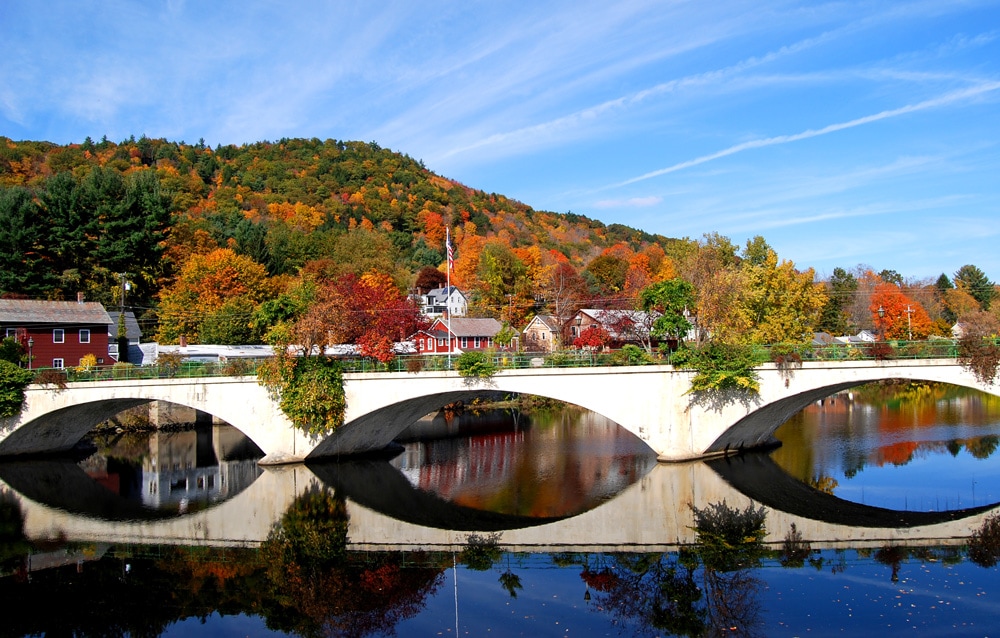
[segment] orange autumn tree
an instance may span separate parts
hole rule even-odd
[[[477,235],[466,234],[455,249],[454,269],[451,274],[451,285],[466,289],[475,285],[478,280],[477,272],[479,268],[480,255],[486,243],[485,238]],[[452,242],[456,241],[453,236]]]
[[[443,247],[446,236],[444,221],[443,216],[439,213],[423,208],[417,215],[417,220],[421,227],[426,244],[430,247],[437,250]]]
[[[653,272],[651,266],[649,255],[642,253],[634,253],[629,260],[629,266],[625,280],[624,293],[627,298],[635,300],[636,306],[639,302],[639,298],[641,291],[653,283]]]
[[[184,264],[176,281],[160,294],[160,331],[157,338],[160,343],[176,343],[181,335],[194,343],[198,343],[200,327],[205,320],[228,304],[232,307],[250,308],[254,308],[273,293],[271,283],[263,266],[247,256],[239,255],[229,248],[221,248],[204,255],[191,255]],[[252,316],[234,317],[234,320],[251,322]]]
[[[877,331],[887,339],[927,339],[934,325],[923,306],[906,295],[894,284],[880,282],[875,285],[869,308]]]

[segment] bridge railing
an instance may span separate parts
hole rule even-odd
[[[902,341],[814,346],[762,345],[753,347],[753,356],[759,363],[778,362],[956,358],[958,354],[957,342],[940,339],[924,341]],[[258,367],[267,359],[240,359],[221,361],[172,361],[168,364],[141,366],[122,364],[84,368],[39,369],[35,383],[52,383],[143,379],[196,378],[232,376],[256,376]],[[602,352],[586,350],[569,350],[550,353],[498,352],[492,353],[492,362],[499,369],[560,368],[636,365],[672,365],[672,353],[656,353],[635,357],[622,351]],[[386,364],[367,358],[346,358],[341,360],[344,372],[400,372],[441,371],[454,369],[458,356],[437,355],[403,355]]]

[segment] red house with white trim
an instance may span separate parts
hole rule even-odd
[[[40,301],[30,300],[0,299],[0,337],[16,338],[30,357],[29,368],[61,368],[80,365],[81,359],[88,354],[94,354],[98,365],[113,363],[109,356],[108,342],[109,328],[113,322],[101,303],[92,302]]]
[[[502,324],[494,318],[481,318],[453,317],[450,321],[446,318],[439,318],[428,328],[417,333],[409,339],[416,344],[417,352],[421,354],[458,354],[469,351],[482,351],[496,346],[494,339],[502,329]]]

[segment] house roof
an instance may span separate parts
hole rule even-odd
[[[503,326],[498,320],[491,318],[480,318],[454,317],[450,319],[450,329],[453,335],[459,337],[493,337],[501,330]],[[430,330],[441,329],[447,331],[449,323],[447,320],[438,319]]]
[[[821,346],[834,344],[838,341],[829,332],[815,332],[813,336],[812,344]]]
[[[134,313],[126,310],[125,318],[126,337],[130,340],[140,340],[142,335],[141,329],[135,317]],[[113,337],[117,337],[117,328],[120,311],[107,311],[112,323],[108,333]]]
[[[58,325],[68,324],[83,325],[112,324],[112,320],[102,304],[95,302],[18,300],[10,299],[0,299],[0,323],[8,325],[25,325],[29,324]]]
[[[464,294],[455,286],[449,287],[442,287],[430,290],[427,294],[428,297],[436,297],[447,298],[453,293],[457,293],[464,298]]]
[[[555,331],[559,331],[561,322],[557,316],[553,315],[535,315],[525,328],[526,331],[532,324],[539,323],[550,330]]]

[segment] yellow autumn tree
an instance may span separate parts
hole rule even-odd
[[[242,298],[255,306],[269,296],[271,288],[265,267],[248,257],[237,254],[229,248],[220,248],[205,254],[191,255],[184,264],[176,281],[170,286],[164,289],[160,296],[160,331],[157,338],[160,343],[175,343],[182,334],[192,343],[197,343],[199,338],[199,327],[204,320],[233,299]]]
[[[324,223],[324,212],[314,207],[298,202],[294,204],[286,202],[268,204],[267,209],[270,216],[275,219],[280,219],[293,229],[305,233],[313,232]]]
[[[747,328],[744,341],[763,344],[784,343],[807,343],[811,340],[827,298],[824,286],[816,281],[813,269],[798,272],[793,262],[786,260],[779,262],[776,252],[768,248],[766,254],[758,263],[744,262],[744,296],[738,309]]]

